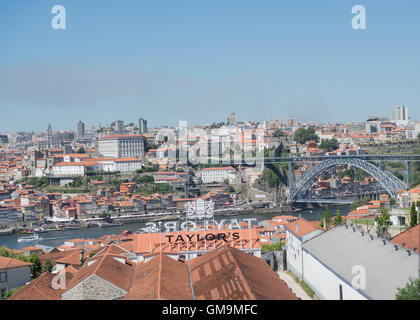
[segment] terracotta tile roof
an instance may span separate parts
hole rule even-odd
[[[123,290],[128,291],[131,283],[131,279],[134,271],[133,265],[120,262],[113,255],[107,254],[103,255],[90,265],[86,264],[75,274],[72,280],[69,284],[68,289],[69,290],[90,276],[94,274],[115,285]]]
[[[122,247],[118,244],[113,244],[111,245],[103,247],[99,252],[98,250],[97,254],[93,257],[96,257],[101,256],[106,254],[121,255],[121,254],[130,252],[130,251]]]
[[[30,246],[23,248],[22,251],[42,251],[42,249],[34,246]]]
[[[22,267],[25,266],[29,266],[33,264],[26,262],[16,259],[13,258],[0,256],[0,270],[4,270]]]
[[[263,259],[258,258],[229,246],[225,246],[190,261],[190,268],[195,297],[196,299],[215,300],[221,299],[226,300],[234,299],[235,300],[297,300],[297,298],[293,293]]]
[[[124,299],[133,300],[153,300],[160,299],[171,300],[175,299],[183,300],[192,299],[192,295],[190,286],[188,270],[188,265],[173,259],[161,252],[152,259],[146,263],[142,262],[137,264],[131,289]]]
[[[49,272],[45,272],[28,284],[18,290],[13,294],[9,300],[61,300],[61,294],[66,290],[60,289],[52,289],[53,278],[57,275]],[[66,278],[65,282],[69,283],[72,278],[72,276],[68,271],[65,276]]]
[[[78,250],[67,251],[67,254],[56,260],[56,264],[57,263],[76,266],[80,265],[80,249]],[[86,258],[86,253],[87,252],[83,251],[83,258]]]
[[[417,224],[417,225],[399,234],[390,240],[392,242],[401,246],[404,242],[405,246],[404,247],[408,249],[413,250],[416,248],[416,252],[420,252],[420,224]]]
[[[185,231],[165,233],[151,233],[133,234],[133,252],[137,254],[156,253],[161,251],[166,252],[182,252],[194,250],[211,250],[228,244],[236,248],[252,248],[256,249],[261,248],[261,244],[259,238],[258,230],[254,228],[249,229],[233,229],[211,230]],[[226,234],[226,242],[219,238],[214,239],[212,235],[216,235],[219,234]],[[179,241],[175,241],[178,237],[183,238]],[[234,232],[237,236],[237,239],[233,236]],[[209,234],[208,240],[204,240],[206,237]],[[187,234],[190,238],[188,240]]]
[[[320,227],[318,227],[306,220],[302,218],[298,220],[287,224],[284,227],[294,234],[300,237],[302,237],[305,235],[317,230],[324,230]],[[297,231],[296,229],[296,224],[298,227]]]
[[[71,265],[67,266],[65,269],[66,273],[68,273],[72,276],[80,270]]]
[[[62,263],[73,265],[79,265],[80,263],[80,250],[79,248],[75,249],[74,246],[71,250],[61,251],[56,251],[48,253],[39,254],[39,257],[42,265],[44,265],[47,260],[50,260],[53,266],[56,265],[57,262]]]

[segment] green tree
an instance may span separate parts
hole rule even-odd
[[[79,154],[85,154],[86,152],[84,148],[82,146],[81,149],[80,147],[76,153]]]
[[[146,175],[142,175],[144,176],[141,176],[136,179],[136,183],[139,184],[150,183],[154,182],[154,180],[153,176]]]
[[[298,143],[303,144],[308,141],[312,141],[317,142],[319,141],[319,137],[316,135],[315,130],[315,129],[311,127],[307,129],[303,128],[301,128],[297,129],[294,134],[294,140]]]
[[[331,222],[331,212],[329,207],[328,204],[322,214],[320,224],[321,227],[326,229],[327,230],[328,230]],[[324,226],[324,219],[325,217],[325,222],[326,226]]]
[[[23,287],[21,286],[19,287],[18,287],[12,290],[10,290],[7,292],[5,297],[7,301],[16,291],[17,291],[21,288]]]
[[[276,243],[268,244],[264,244],[261,246],[261,250],[265,252],[267,252],[276,251],[281,249],[283,245],[281,242],[274,242]]]
[[[282,130],[278,129],[272,134],[273,137],[278,138],[282,137],[286,135]]]
[[[413,200],[410,212],[410,226],[412,227],[416,225],[417,225],[418,221],[417,220],[417,213],[415,203]]]
[[[8,249],[6,245],[4,245],[0,247],[0,256],[5,257],[9,257],[14,258],[15,256],[13,252]]]
[[[53,268],[53,266],[50,260],[51,259],[47,259],[43,267],[42,268],[42,272],[51,272]]]
[[[158,183],[153,185],[153,191],[161,194],[165,194],[173,191],[173,190],[169,183]]]
[[[334,217],[334,221],[333,223],[335,227],[336,227],[342,223],[343,221],[343,219],[341,215],[340,216],[340,211],[341,210],[337,209],[337,214],[335,218]]]
[[[41,262],[38,256],[34,253],[33,253],[27,257],[26,260],[27,262],[32,263],[31,268],[31,278],[33,279],[37,277],[42,270],[41,263]]]
[[[267,181],[270,188],[274,188],[277,186],[278,182],[278,177],[272,170],[268,169],[264,169],[263,174],[263,179]]]
[[[379,216],[375,217],[375,221],[377,222],[376,231],[377,229],[377,235],[380,237],[387,237],[388,229],[391,224],[390,217],[390,216],[386,207],[384,207],[381,209],[381,213]]]
[[[235,193],[235,190],[233,186],[229,186],[227,191],[232,194],[233,193]]]
[[[420,300],[420,280],[419,278],[415,279],[413,277],[409,277],[409,281],[408,282],[404,288],[399,288],[397,289],[396,300]]]
[[[331,151],[336,150],[339,148],[339,144],[338,140],[334,139],[330,139],[326,140],[323,140],[319,146],[320,149],[324,149],[328,151]]]
[[[392,197],[391,197],[389,201],[390,203],[390,205],[391,207],[395,206],[396,203],[396,199]]]

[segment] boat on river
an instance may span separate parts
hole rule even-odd
[[[44,238],[40,237],[39,236],[38,234],[34,234],[29,236],[23,237],[19,237],[17,241],[20,242],[29,242],[41,240]]]

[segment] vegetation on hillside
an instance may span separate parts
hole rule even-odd
[[[304,128],[300,128],[295,131],[294,135],[294,139],[297,143],[304,144],[308,141],[313,141],[317,143],[319,141],[319,137],[318,136],[315,132],[315,129],[311,127],[306,129]]]

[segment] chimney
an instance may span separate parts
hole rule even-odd
[[[80,250],[79,253],[80,258],[80,262],[84,261],[83,260],[83,250]]]
[[[364,232],[362,231],[361,230],[361,235],[364,236]]]
[[[298,223],[296,223],[296,233],[300,232],[299,231]]]
[[[413,251],[416,252],[417,250],[416,246],[414,249],[413,247]]]
[[[327,230],[326,220],[324,216],[323,221],[323,228]]]
[[[398,245],[394,245],[395,251],[399,250],[398,249]]]
[[[371,234],[370,237],[372,241],[374,238]]]
[[[405,247],[405,243],[402,243],[402,247],[404,248]]]
[[[411,251],[409,250],[407,250],[408,255],[410,256],[411,255]]]
[[[384,245],[386,245],[386,240],[382,239],[384,240],[382,240]]]

